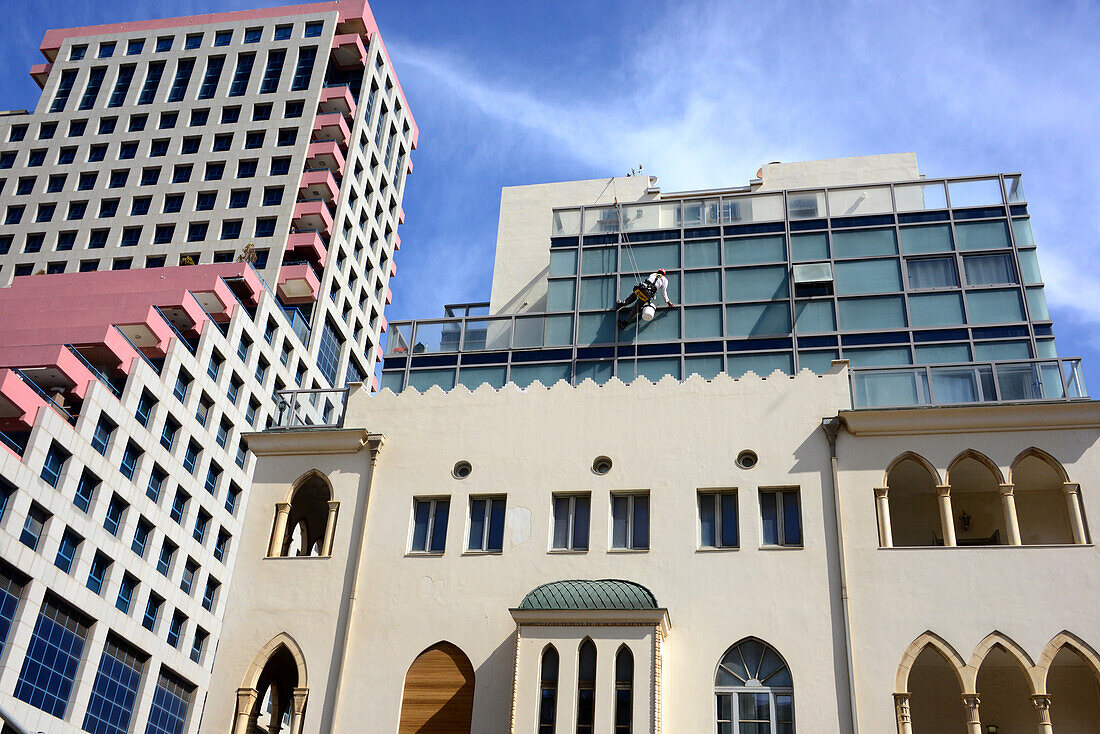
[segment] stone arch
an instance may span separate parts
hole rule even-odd
[[[969,459],[976,461],[984,466],[992,473],[998,484],[1004,484],[1004,477],[1000,468],[986,455],[974,449],[967,448],[951,460],[945,473],[945,484],[951,485],[951,474],[964,460]]]
[[[1061,478],[1062,482],[1070,482],[1068,474],[1062,464],[1049,453],[1034,446],[1025,449],[1015,457],[1010,467],[1009,479],[1009,483],[1015,483],[1016,479],[1015,475],[1018,465],[1025,459],[1030,458],[1034,458],[1046,464]]]
[[[412,734],[423,731],[430,731],[434,734],[470,734],[472,726],[472,714],[475,683],[475,673],[471,662],[462,650],[450,642],[441,641],[423,650],[413,661],[405,675],[398,734]]]
[[[952,460],[945,476],[945,481],[950,487],[951,526],[955,535],[957,545],[968,546],[1002,545],[1014,540],[1015,528],[1009,526],[1001,490],[1004,483],[1003,474],[998,466],[984,454],[973,449],[966,449]]]
[[[1013,462],[1010,471],[1010,480],[1013,486],[1013,502],[1017,516],[1021,543],[1027,545],[1067,545],[1083,540],[1083,528],[1076,527],[1076,518],[1080,515],[1077,493],[1066,491],[1070,486],[1068,475],[1061,463],[1048,453],[1035,447],[1030,447],[1019,454]]]
[[[896,676],[894,693],[899,694],[904,694],[908,692],[909,675],[913,665],[919,655],[927,648],[932,648],[946,661],[954,673],[961,691],[965,692],[972,691],[965,674],[966,663],[950,644],[931,631],[926,631],[912,642],[903,655]]]
[[[1088,645],[1071,633],[1064,631],[1057,635],[1047,644],[1039,658],[1036,666],[1037,676],[1044,695],[1036,701],[1036,706],[1044,705],[1055,732],[1062,731],[1064,726],[1073,731],[1100,731],[1100,656]]]
[[[265,731],[269,734],[280,734],[285,716],[290,718],[289,734],[299,734],[308,696],[308,682],[305,659],[300,647],[289,634],[282,632],[273,638],[261,648],[246,670],[241,686],[237,691],[237,703],[234,720],[233,734],[251,734],[258,731]],[[269,712],[262,710],[265,701],[270,701],[270,717],[265,727],[257,726],[261,716]]]
[[[325,556],[331,555],[331,546],[338,503],[334,501],[332,487],[327,477],[316,469],[311,469],[298,478],[291,486],[283,502],[276,504],[276,512],[269,547],[268,556],[289,556],[292,548],[298,556],[316,555]]]
[[[921,455],[912,451],[907,451],[894,458],[884,472],[882,487],[889,486],[889,478],[894,469],[900,464],[905,461],[913,461],[925,469],[932,478],[936,485],[942,484],[939,472],[931,462]]]
[[[985,637],[975,648],[968,662],[968,667],[974,671],[975,677],[986,657],[996,648],[1000,648],[1018,663],[1028,680],[1032,695],[1041,693],[1034,675],[1035,665],[1031,658],[1022,647],[1010,638],[998,631],[994,631]]]
[[[1041,692],[1047,693],[1047,680],[1051,665],[1059,652],[1064,648],[1072,649],[1086,663],[1100,683],[1100,655],[1077,636],[1067,631],[1062,631],[1051,640],[1044,648],[1035,665],[1037,683]]]

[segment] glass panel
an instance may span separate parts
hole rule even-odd
[[[795,331],[799,334],[807,334],[831,332],[836,330],[835,318],[832,300],[823,300],[821,301],[806,301],[796,302],[795,309]]]
[[[639,274],[636,279],[630,275],[623,275],[619,281],[619,290],[618,297],[623,300],[631,293],[635,285],[636,285],[649,274]],[[674,302],[680,301],[680,275],[676,272],[672,272],[666,276],[669,281],[667,289],[669,298]],[[656,300],[662,302],[659,294]]]
[[[784,302],[778,303],[726,306],[726,336],[734,337],[772,335],[783,335],[791,333],[791,320],[789,304]]]
[[[629,497],[620,495],[618,496],[612,496],[612,547],[617,548],[626,548],[628,544],[629,504]]]
[[[968,285],[990,285],[1016,283],[1015,269],[1008,254],[998,254],[996,255],[968,256],[964,258],[964,269]]]
[[[883,348],[849,349],[844,350],[845,357],[850,361],[852,367],[871,367],[904,365],[911,364],[911,359],[908,347],[885,347]]]
[[[577,254],[576,250],[551,250],[550,257],[549,276],[564,276],[576,274]]]
[[[445,549],[449,510],[449,500],[435,500],[435,508],[430,549],[433,552],[441,553]]]
[[[751,371],[761,377],[768,377],[776,370],[789,375],[793,372],[792,361],[792,355],[788,353],[773,353],[771,354],[764,354],[728,355],[728,373],[736,379]]]
[[[666,308],[658,308],[653,320],[648,322],[640,318],[620,331],[620,340],[625,341],[630,341],[636,338],[638,342],[651,341],[670,341],[680,338],[680,321],[678,309]]]
[[[852,374],[853,397],[856,407],[876,407],[925,405],[929,403],[928,387],[925,373],[923,369],[912,371],[903,370],[876,372],[858,372]]]
[[[578,235],[580,230],[580,209],[570,209],[568,210],[559,210],[554,212],[553,221],[553,235],[558,236]]]
[[[689,357],[684,359],[685,365],[684,373],[686,377],[696,374],[706,379],[712,379],[723,370],[723,356],[715,355],[713,356]]]
[[[700,542],[701,546],[706,547],[715,547],[717,543],[716,537],[715,494],[703,494],[699,496],[699,516],[701,537]]]
[[[1025,320],[1019,291],[1015,289],[1001,290],[969,291],[966,295],[970,323],[980,324],[987,323],[1007,323]]]
[[[439,323],[417,322],[414,336],[415,342],[412,349],[413,354],[431,353],[457,351],[460,326],[455,322]]]
[[[569,533],[570,501],[570,497],[554,497],[554,511],[553,548],[558,549],[568,548],[569,544]]]
[[[1042,387],[1039,372],[1034,365],[1028,364],[1020,365],[995,365],[997,380],[1000,391],[1000,400],[1034,400],[1042,397]]]
[[[624,227],[624,231],[630,231],[677,228],[681,226],[680,202],[662,203],[623,205],[622,212]]]
[[[470,513],[469,541],[468,546],[470,550],[483,550],[484,541],[484,529],[487,500],[483,499],[472,499]]]
[[[823,191],[797,192],[788,193],[788,214],[790,220],[798,220],[813,219],[825,217],[825,196]]]
[[[408,352],[412,327],[410,324],[390,324],[386,351],[387,355],[394,354],[403,354]]]
[[[936,404],[953,404],[977,402],[981,400],[980,387],[977,370],[973,368],[936,368],[931,371],[932,377],[932,395]]]
[[[721,210],[722,224],[739,224],[780,220],[784,219],[783,194],[766,194],[722,199]]]
[[[875,297],[871,298],[846,299],[839,301],[838,314],[840,329],[846,331],[901,328],[906,326],[903,301],[901,297]]]
[[[616,338],[616,328],[615,317],[613,313],[608,312],[604,313],[582,314],[579,317],[578,332],[578,345],[582,346],[596,344],[613,343]]]
[[[914,327],[952,325],[965,323],[965,316],[963,311],[962,296],[958,293],[924,293],[909,295],[910,318]]]
[[[438,385],[445,391],[453,389],[455,382],[455,369],[448,369],[417,370],[410,373],[408,381],[408,387],[413,388],[422,393],[434,385]]]
[[[680,363],[679,358],[674,358],[638,359],[635,372],[635,359],[622,359],[618,360],[616,368],[619,379],[627,383],[631,382],[638,376],[643,377],[652,382],[657,382],[666,375],[670,375],[676,379],[680,379]]]
[[[1042,283],[1042,279],[1039,267],[1036,250],[1020,250],[1018,254],[1024,283],[1028,285],[1032,285]]]
[[[965,344],[946,344],[942,345],[916,345],[915,350],[915,364],[939,364],[962,363],[971,362],[971,355],[969,346]]]
[[[689,339],[722,337],[721,306],[684,308],[685,338]]]
[[[866,293],[877,293],[896,292],[902,290],[899,263],[895,260],[870,260],[836,263],[836,291],[838,295],[852,295]]]
[[[584,234],[613,233],[619,231],[619,215],[616,207],[589,207],[584,210]],[[624,206],[624,215],[627,210]]]
[[[504,366],[486,366],[482,367],[463,367],[459,374],[458,381],[472,391],[485,382],[496,389],[504,386],[506,369]]]
[[[1065,390],[1061,382],[1062,376],[1061,369],[1057,363],[1043,363],[1038,366],[1041,379],[1041,384],[1043,397],[1047,399],[1061,399],[1065,397]]]
[[[790,235],[791,258],[793,262],[802,262],[829,259],[828,237],[823,232],[814,234],[794,234]]]
[[[513,348],[531,348],[543,346],[544,340],[545,318],[541,316],[521,317],[514,320]]]
[[[1017,247],[1033,247],[1035,244],[1029,218],[1013,219],[1012,222],[1013,233]]]
[[[799,504],[799,495],[797,491],[782,491],[783,505],[784,539],[784,545],[801,545],[802,539]],[[767,665],[768,661],[767,654],[768,650],[765,650],[765,655],[761,663],[760,670],[758,676],[762,681],[768,672]]]
[[[546,310],[550,312],[565,311],[573,311],[575,302],[575,293],[576,281],[572,279],[565,280],[551,280],[548,284],[547,305]]]
[[[785,262],[786,256],[784,238],[781,234],[773,236],[726,239],[725,244],[725,261],[727,265]]]
[[[609,309],[614,307],[616,301],[615,294],[615,277],[602,277],[600,278],[585,278],[581,280],[580,297],[580,310],[599,309]]]
[[[906,260],[906,267],[909,287],[913,289],[921,289],[955,287],[959,286],[954,259],[950,257],[936,258],[912,259]]]
[[[772,300],[785,299],[789,296],[787,267],[759,267],[726,270],[726,301]]]
[[[622,272],[635,272],[646,275],[660,268],[671,269],[678,268],[680,263],[680,246],[678,242],[641,245],[634,245],[628,250],[624,248],[622,267]],[[632,251],[633,258],[629,257]]]
[[[943,224],[914,227],[904,227],[900,228],[901,251],[906,254],[921,254],[928,253],[949,252],[953,249],[949,225]]]
[[[1055,341],[1052,339],[1041,339],[1036,341],[1036,356],[1042,358],[1053,358],[1058,356],[1055,345]]]
[[[1005,186],[1007,193],[1007,199],[1008,203],[1021,203],[1026,201],[1022,186],[1021,176],[1005,176]]]
[[[1067,386],[1067,396],[1072,398],[1087,397],[1087,392],[1084,383],[1084,379],[1080,369],[1080,362],[1076,360],[1072,361],[1063,362],[1063,372]]]
[[[513,365],[511,369],[510,381],[522,388],[527,387],[537,380],[548,388],[560,380],[571,381],[571,366],[568,362],[559,364],[517,365]]]
[[[590,515],[590,496],[577,496],[574,501],[575,512],[573,522],[573,531],[572,548],[575,550],[587,550],[588,546]]]
[[[897,253],[897,244],[894,229],[883,229],[859,230],[834,232],[832,236],[832,245],[834,258],[851,258],[884,255],[892,255]]]
[[[380,384],[380,390],[385,389],[389,389],[395,393],[400,393],[404,386],[404,371],[396,372],[383,372]]]
[[[1004,204],[999,180],[995,178],[974,181],[956,182],[949,182],[948,186],[952,208],[986,206]]]
[[[512,321],[508,319],[495,319],[491,320],[466,321],[464,351],[491,350],[501,350],[508,349],[510,344],[512,331]]]
[[[635,495],[633,504],[632,533],[633,531],[632,547],[638,549],[649,548],[649,500],[648,495]]]
[[[1026,288],[1026,296],[1031,320],[1050,320],[1050,315],[1048,310],[1044,287]]]
[[[693,227],[716,224],[718,220],[718,199],[709,199],[711,200],[693,201],[688,201],[683,203],[683,221],[685,227]]]
[[[423,551],[427,549],[427,538],[431,501],[416,501],[414,508],[414,526],[411,550],[416,551]]]
[[[826,374],[831,367],[831,362],[839,358],[839,353],[835,350],[827,351],[798,351],[799,369],[808,369],[817,374]]]
[[[684,246],[684,268],[716,266],[720,265],[720,243],[716,240],[707,240],[709,241],[687,242]]]
[[[1022,340],[979,343],[975,344],[975,359],[979,361],[996,361],[1020,359],[1030,359],[1031,355],[1029,342]]]
[[[603,384],[609,380],[613,375],[613,362],[609,361],[589,362],[578,362],[576,366],[575,377],[575,384],[579,384],[586,379],[591,379],[598,384]]]
[[[547,316],[545,320],[545,345],[550,346],[572,345],[573,341],[573,315],[567,315]]]
[[[893,206],[889,186],[854,189],[829,190],[828,195],[829,213],[830,217],[858,216],[893,212]]]
[[[618,257],[616,248],[596,248],[583,250],[581,258],[581,269],[582,275],[615,273],[617,269],[617,261]]]
[[[721,302],[721,270],[706,270],[704,271],[689,271],[684,273],[684,285],[683,302],[688,304]]]
[[[1006,223],[1002,220],[997,221],[956,223],[955,227],[956,239],[959,250],[969,250],[1005,248],[1010,246],[1009,238]]]
[[[914,184],[895,185],[894,194],[896,207],[899,212],[928,210],[929,209],[943,209],[947,208],[945,189],[943,183],[932,183],[926,184],[918,183]]]

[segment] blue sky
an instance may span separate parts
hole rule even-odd
[[[1100,92],[1100,4],[1093,2],[752,2],[524,2],[376,0],[372,6],[421,134],[405,196],[406,217],[389,320],[439,315],[443,303],[488,299],[501,186],[622,175],[641,162],[666,191],[744,184],[762,163],[913,151],[929,177],[1022,171],[1062,356],[1084,356],[1093,391],[1100,392],[1100,264],[1094,254],[1100,231]],[[7,39],[0,47],[2,107],[31,107],[39,92],[24,70],[41,60],[37,48],[45,28],[265,6],[257,0],[120,2],[7,2]]]

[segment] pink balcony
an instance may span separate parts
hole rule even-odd
[[[383,316],[379,316],[379,333],[386,333],[388,326],[388,320]]]
[[[296,204],[292,219],[292,228],[298,230],[316,230],[326,236],[330,236],[333,220],[328,206],[324,201],[303,201]]]
[[[372,388],[370,388],[372,392],[377,392],[379,389],[379,380],[377,375],[372,375],[370,384]]]
[[[40,88],[44,88],[53,65],[52,63],[44,63],[40,64],[32,65],[30,72],[31,76]]]
[[[300,258],[316,262],[319,268],[323,270],[327,257],[327,248],[319,233],[312,231],[290,233],[287,241],[286,250],[294,255],[295,259]]]
[[[388,305],[392,304],[393,294],[392,289],[387,286],[385,296],[385,303]]]
[[[345,163],[345,157],[339,145],[333,141],[311,143],[307,150],[307,156],[306,169],[313,169],[324,167],[329,169],[335,176],[342,176]]]
[[[312,134],[313,142],[336,141],[342,149],[346,149],[350,136],[350,130],[344,116],[339,113],[318,114],[315,119]]]
[[[357,34],[342,34],[334,37],[333,41],[332,58],[338,66],[344,68],[364,65],[366,58],[366,50],[361,37]]]
[[[395,234],[394,243],[394,250],[399,251],[401,247],[401,239],[399,234]]]
[[[323,114],[334,113],[339,113],[353,119],[356,109],[356,104],[349,87],[343,84],[334,86],[329,86],[322,89],[318,107],[318,111]]]
[[[301,179],[299,189],[299,197],[305,199],[321,199],[329,203],[334,203],[339,194],[338,184],[330,171],[326,169],[304,171]]]
[[[13,431],[25,431],[32,427],[40,409],[45,406],[45,400],[29,385],[18,376],[14,370],[0,368],[0,430]]]
[[[282,266],[279,273],[278,290],[280,297],[284,302],[292,304],[316,301],[319,290],[319,280],[311,267],[307,264]]]

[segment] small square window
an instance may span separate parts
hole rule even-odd
[[[259,43],[262,37],[262,28],[258,27],[246,29],[244,35],[244,43]]]
[[[88,249],[101,249],[106,246],[109,230],[101,229],[90,231]]]
[[[83,45],[75,45],[70,48],[69,61],[78,61],[84,58],[87,50],[87,46],[82,44]]]
[[[277,145],[281,147],[291,146],[295,144],[297,136],[297,128],[286,128],[278,131]]]
[[[20,537],[21,542],[33,551],[36,550],[46,524],[49,520],[51,516],[47,511],[36,503],[32,503],[30,510],[26,518]]]
[[[263,145],[265,134],[264,130],[247,132],[244,145],[244,149],[254,149],[261,148]]]
[[[318,37],[322,35],[323,27],[323,21],[317,21],[315,22],[309,22],[305,24],[304,37],[308,38],[313,37]]]
[[[138,147],[138,143],[135,141],[128,141],[120,144],[119,155],[119,159],[122,160],[132,159],[136,157]]]
[[[227,107],[222,110],[221,119],[221,124],[233,124],[239,121],[241,109],[238,105],[231,107]]]
[[[270,169],[270,176],[276,176],[287,175],[290,171],[291,161],[291,157],[272,158]]]
[[[223,222],[221,232],[221,240],[234,240],[240,238],[242,227],[242,220],[228,220]]]
[[[159,179],[161,168],[159,167],[149,167],[143,169],[140,181],[141,186],[148,186],[155,185]]]
[[[145,265],[146,268],[156,268],[165,267],[166,257],[162,255],[158,256],[150,256],[146,258]]]
[[[74,201],[69,204],[66,220],[78,220],[83,218],[86,212],[88,201]]]
[[[247,207],[250,195],[250,189],[238,189],[232,191],[231,194],[229,204],[229,208],[243,208]]]
[[[23,252],[29,254],[37,253],[41,251],[44,240],[44,234],[40,233],[27,234]]]
[[[232,31],[227,30],[215,32],[214,47],[230,45],[232,38]]]
[[[8,140],[11,142],[18,142],[24,140],[28,129],[28,125],[24,124],[12,126],[9,131],[9,136]]]
[[[142,197],[136,197],[132,200],[131,211],[131,216],[142,216],[148,214],[151,206],[151,197],[147,196]]]
[[[274,236],[276,227],[276,218],[259,218],[256,223],[255,232],[255,237],[270,237]],[[254,264],[258,269],[264,267],[258,260]]]
[[[93,272],[98,269],[99,261],[94,259],[89,260],[81,260],[79,267],[79,272]]]
[[[238,163],[237,178],[253,178],[256,174],[258,161],[255,159],[250,159],[246,160],[242,160]]]
[[[15,195],[27,195],[32,194],[36,180],[36,178],[32,176],[30,177],[22,177],[18,180]]]
[[[467,550],[473,552],[501,553],[503,545],[506,501],[505,497],[470,497],[470,518]]]
[[[101,218],[109,218],[114,217],[117,213],[119,203],[119,199],[101,200],[98,217]]]
[[[203,36],[203,33],[190,34],[185,37],[185,50],[197,49],[197,48],[201,47]]]
[[[449,510],[449,497],[414,499],[412,527],[409,550],[410,553],[443,554],[445,550]]]
[[[274,30],[273,40],[278,41],[291,39],[293,27],[290,23],[285,25],[277,25]]]
[[[213,260],[214,263],[227,263],[233,261],[234,251],[222,251],[214,253]],[[220,444],[224,449],[224,438]],[[223,226],[223,235],[225,231],[224,223]]]
[[[163,211],[165,213],[177,213],[181,211],[183,202],[183,194],[171,194],[165,196]]]
[[[60,192],[63,190],[66,178],[65,174],[59,174],[55,175],[51,175],[48,180],[47,189],[47,193],[55,193]]]
[[[39,223],[48,222],[52,220],[56,208],[56,204],[52,202],[44,203],[39,205],[35,221]]]
[[[111,134],[115,131],[117,124],[117,117],[105,117],[100,120],[98,132],[101,135]]]
[[[226,133],[222,134],[214,135],[212,150],[215,152],[222,152],[230,150],[232,143],[233,133]]]
[[[59,262],[52,262],[47,264],[46,270],[47,274],[57,274],[64,273],[66,269],[67,263],[63,261]]]
[[[217,180],[221,180],[224,173],[225,163],[219,161],[217,162],[210,162],[206,164],[204,179],[208,181]]]
[[[144,47],[144,39],[129,39],[127,46],[127,55],[137,55],[141,53]]]
[[[564,551],[587,551],[589,546],[590,505],[591,499],[589,494],[554,494],[553,499],[553,512],[552,549]]]
[[[81,120],[74,120],[70,121],[68,135],[70,137],[79,137],[85,134],[88,122],[85,118]]]
[[[104,42],[100,43],[97,58],[110,58],[114,53],[116,44],[113,42]]]
[[[21,276],[28,276],[32,274],[33,270],[33,264],[20,264],[15,266],[14,275],[18,277]]]
[[[276,206],[282,203],[283,191],[283,187],[267,187],[264,189],[263,200],[263,206]]]
[[[81,173],[78,179],[77,190],[80,191],[94,189],[97,177],[97,173],[94,171],[87,171],[82,173]]]
[[[147,114],[137,114],[130,117],[128,128],[128,132],[138,132],[144,130],[147,124],[148,118]]]
[[[25,208],[23,205],[12,205],[7,208],[5,219],[5,224],[10,225],[17,224],[21,221]]]
[[[0,154],[0,169],[10,169],[14,166],[15,158],[15,151],[6,151]]]
[[[189,126],[194,127],[204,126],[207,124],[209,117],[209,109],[195,109],[191,113]]]
[[[108,188],[121,188],[125,187],[129,171],[124,169],[122,170],[118,170],[112,171],[109,180]]]
[[[172,183],[185,183],[190,180],[193,166],[190,164],[181,164],[174,167]]]
[[[132,260],[131,258],[117,258],[113,260],[112,266],[112,270],[118,271],[121,270],[128,270],[131,268]]]
[[[157,39],[155,51],[159,53],[162,52],[167,52],[172,49],[174,38],[170,36],[165,37],[160,37]]]
[[[269,103],[263,103],[254,105],[252,120],[255,121],[265,121],[270,119],[272,111],[272,105]]]
[[[28,155],[27,167],[39,167],[43,165],[45,161],[46,151],[45,149],[41,149],[37,150],[31,150]]]
[[[51,139],[55,136],[58,124],[55,120],[50,122],[42,123],[40,127],[39,139]]]
[[[166,244],[171,243],[175,225],[170,223],[166,223],[164,224],[158,224],[155,229],[154,236],[154,244]],[[147,267],[149,266],[147,260]]]
[[[188,226],[187,241],[193,242],[205,240],[208,229],[208,222],[191,222]]]
[[[175,127],[178,121],[178,111],[169,111],[161,113],[158,126],[158,129],[171,129]]]
[[[10,252],[12,243],[14,239],[13,235],[0,235],[0,255],[5,255]]]
[[[71,251],[75,244],[77,232],[75,231],[67,231],[58,233],[57,243],[55,249],[58,251]]]
[[[199,153],[201,141],[201,136],[194,136],[192,137],[186,137],[182,139],[180,153],[184,155]]]
[[[107,144],[96,144],[89,147],[88,162],[99,162],[105,160],[107,149]]]
[[[255,254],[256,258],[251,265],[258,270],[261,270],[265,268],[268,262],[269,256],[269,249],[255,249]],[[257,366],[257,373],[261,373],[262,361]],[[262,382],[262,374],[257,379]],[[256,227],[259,228],[259,222]]]
[[[216,202],[217,192],[199,192],[196,201],[196,211],[206,211],[213,210]]]
[[[301,100],[292,100],[286,102],[284,114],[284,118],[290,119],[299,118],[302,116],[304,109],[304,102]]]

